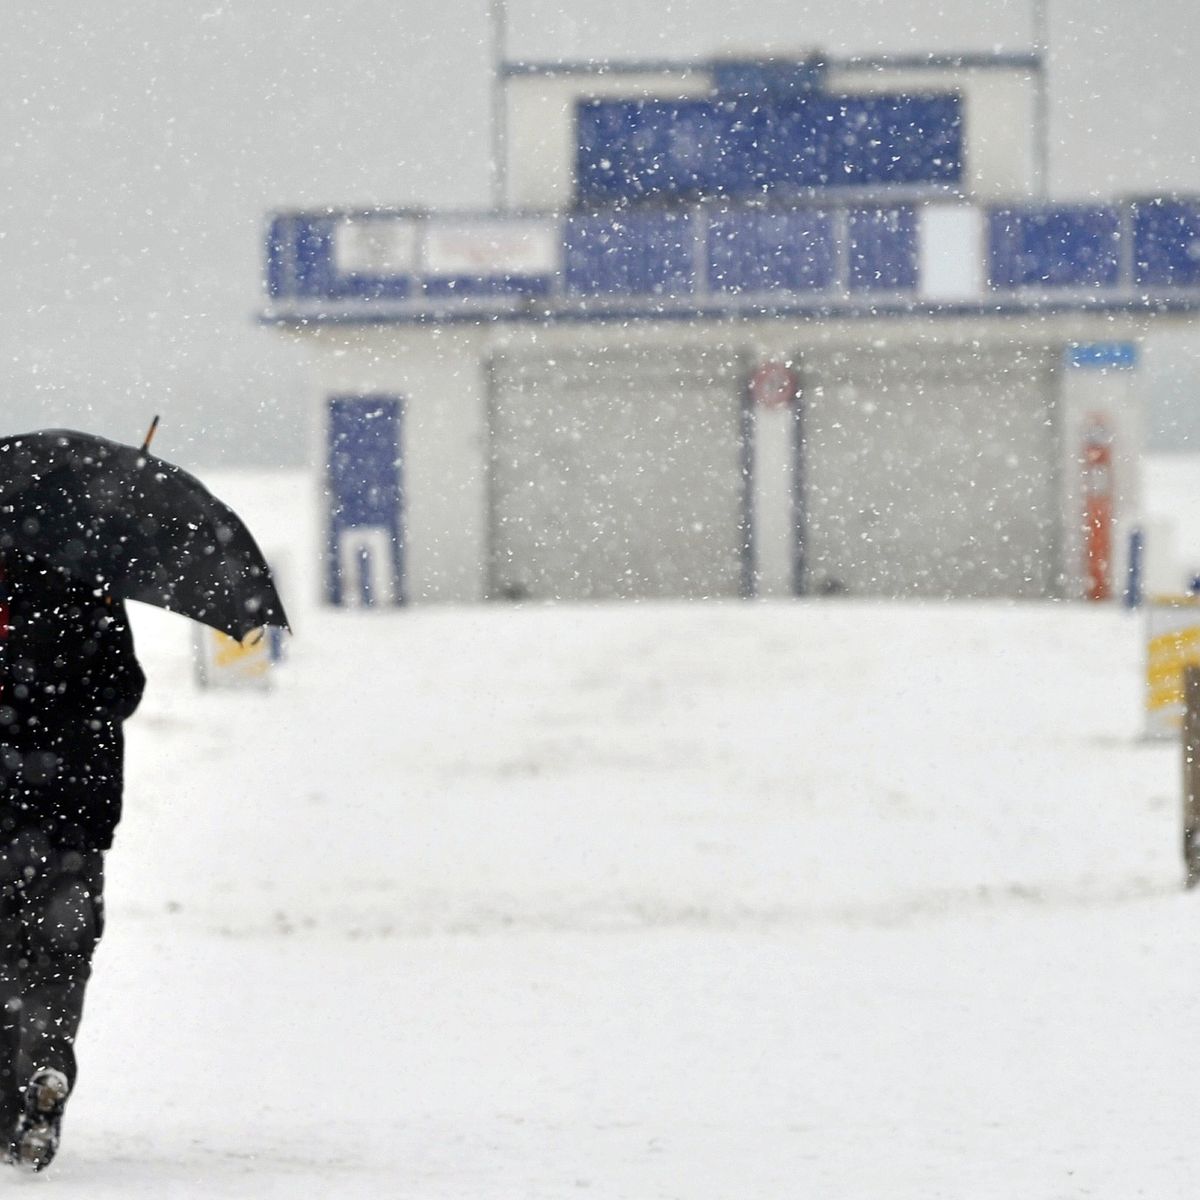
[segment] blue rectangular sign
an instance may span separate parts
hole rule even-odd
[[[1114,287],[1120,281],[1120,214],[1115,208],[1092,205],[996,209],[989,216],[989,276],[992,287],[999,289],[1077,287],[1095,288]]]
[[[709,288],[714,292],[730,294],[770,291],[812,292],[826,290],[834,284],[836,257],[832,218],[828,212],[813,209],[781,212],[757,211],[728,211],[710,217],[707,234],[707,275]]]
[[[1135,343],[1127,342],[1098,342],[1072,344],[1068,349],[1068,362],[1072,367],[1091,369],[1130,369],[1136,365],[1137,355]]]
[[[822,88],[827,74],[826,62],[817,57],[795,61],[789,60],[718,60],[712,64],[713,90],[718,96],[763,99],[790,99]]]
[[[956,94],[834,96],[811,93],[781,99],[594,100],[577,105],[577,191],[581,204],[646,199],[714,196],[751,197],[826,189],[896,185],[953,186],[963,177],[962,103]]]
[[[848,288],[853,293],[911,291],[917,286],[919,270],[919,248],[916,210],[909,206],[888,208],[854,209],[847,214],[849,250],[849,267]]]
[[[1200,199],[1156,199],[1135,204],[1134,210],[1134,271],[1137,284],[1152,286],[1200,286]]]
[[[694,284],[695,235],[692,215],[674,212],[662,213],[629,213],[571,216],[565,223],[564,269],[567,292],[580,296],[654,295],[686,295],[692,292]]]

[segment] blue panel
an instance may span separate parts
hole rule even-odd
[[[432,297],[445,298],[460,296],[500,296],[507,295],[530,296],[547,296],[552,289],[553,279],[549,276],[522,275],[518,276],[499,276],[427,277],[424,281],[425,294]]]
[[[266,284],[268,295],[275,299],[292,295],[295,284],[295,219],[290,216],[277,216],[270,222],[266,239]]]
[[[338,272],[334,247],[335,229],[339,218],[329,215],[299,214],[277,220],[271,227],[269,254],[269,285],[290,288],[289,294],[308,299],[404,299],[413,291],[413,281],[405,276]]]
[[[754,197],[772,190],[783,192],[825,188],[906,185],[949,186],[962,176],[961,100],[954,94],[843,96],[812,93],[787,100],[588,101],[577,107],[577,190],[582,202],[709,196]]]
[[[712,65],[713,90],[718,95],[726,98],[789,99],[821,89],[826,75],[826,64],[818,58],[797,61],[751,60],[747,61],[721,60]]]
[[[829,186],[870,186],[908,184],[954,184],[962,174],[962,133],[959,98],[949,95],[882,95],[866,97],[822,97],[819,118],[831,132],[832,148],[829,155]]]
[[[831,216],[815,209],[776,213],[753,211],[728,212],[713,217],[709,222],[707,267],[709,288],[715,292],[736,293],[774,290],[819,291],[830,287],[834,281],[835,251]]]
[[[1171,287],[1200,287],[1200,200],[1177,200],[1159,199],[1137,204],[1134,209],[1134,270],[1136,282],[1141,285]]]
[[[337,298],[372,299],[403,299],[408,297],[413,289],[413,281],[407,276],[388,276],[356,273],[336,274],[330,286],[329,296]]]
[[[338,528],[384,525],[391,527],[398,517],[401,496],[400,455],[401,400],[385,396],[333,397],[329,402],[328,472],[332,519]]]
[[[992,288],[1003,289],[1025,287],[1114,287],[1120,277],[1120,218],[1116,209],[1092,206],[1071,206],[1067,207],[994,210],[989,217],[989,271]]]
[[[390,551],[390,562],[381,565],[391,576],[390,592],[398,604],[403,600],[403,565],[401,439],[402,401],[389,395],[337,396],[329,399],[327,461],[328,511],[327,592],[331,604],[343,603],[345,582],[341,576],[340,538],[347,531],[366,528],[384,531]],[[364,562],[361,584],[364,603],[371,603],[371,582]]]
[[[691,215],[679,213],[571,216],[565,223],[564,265],[567,291],[579,295],[690,295],[694,284],[694,235]]]
[[[919,265],[918,252],[917,217],[914,209],[906,206],[882,209],[856,209],[847,213],[849,252],[848,290],[855,293],[913,290],[917,287]]]
[[[298,216],[295,225],[295,291],[297,296],[309,298],[325,297],[331,294],[334,280],[333,253],[333,219],[325,217]]]
[[[1076,344],[1069,347],[1068,354],[1068,362],[1072,367],[1091,369],[1130,369],[1136,366],[1137,352],[1135,344],[1127,342],[1097,342]]]
[[[578,104],[577,190],[581,200],[607,202],[655,196],[685,196],[741,193],[746,169],[742,164],[750,155],[761,113],[732,101],[597,101]],[[739,107],[746,108],[747,121],[737,121]]]

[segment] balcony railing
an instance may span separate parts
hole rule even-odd
[[[515,314],[759,312],[832,308],[866,314],[885,308],[996,309],[1014,305],[1200,304],[1200,199],[1156,198],[1109,205],[1010,206],[985,209],[949,204],[781,208],[708,204],[684,209],[626,210],[566,214],[440,215],[388,211],[282,213],[271,219],[267,241],[267,282],[273,319],[410,320]]]

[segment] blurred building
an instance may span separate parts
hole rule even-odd
[[[1200,202],[1170,196],[1053,206],[1034,201],[1038,63],[1030,55],[670,64],[508,64],[498,142],[505,204],[493,213],[278,212],[268,234],[268,321],[291,333],[310,356],[313,425],[330,472],[330,598],[445,600],[824,594],[975,597],[1108,596],[1119,590],[1137,510],[1141,406],[1137,347],[1151,320],[1190,322],[1200,302]]]

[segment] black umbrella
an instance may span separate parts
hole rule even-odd
[[[136,600],[186,615],[239,639],[263,625],[287,626],[287,619],[261,551],[239,517],[189,473],[148,453],[149,438],[141,449],[73,430],[46,430],[0,439],[0,549],[26,552],[83,581],[96,583],[121,599]]]

